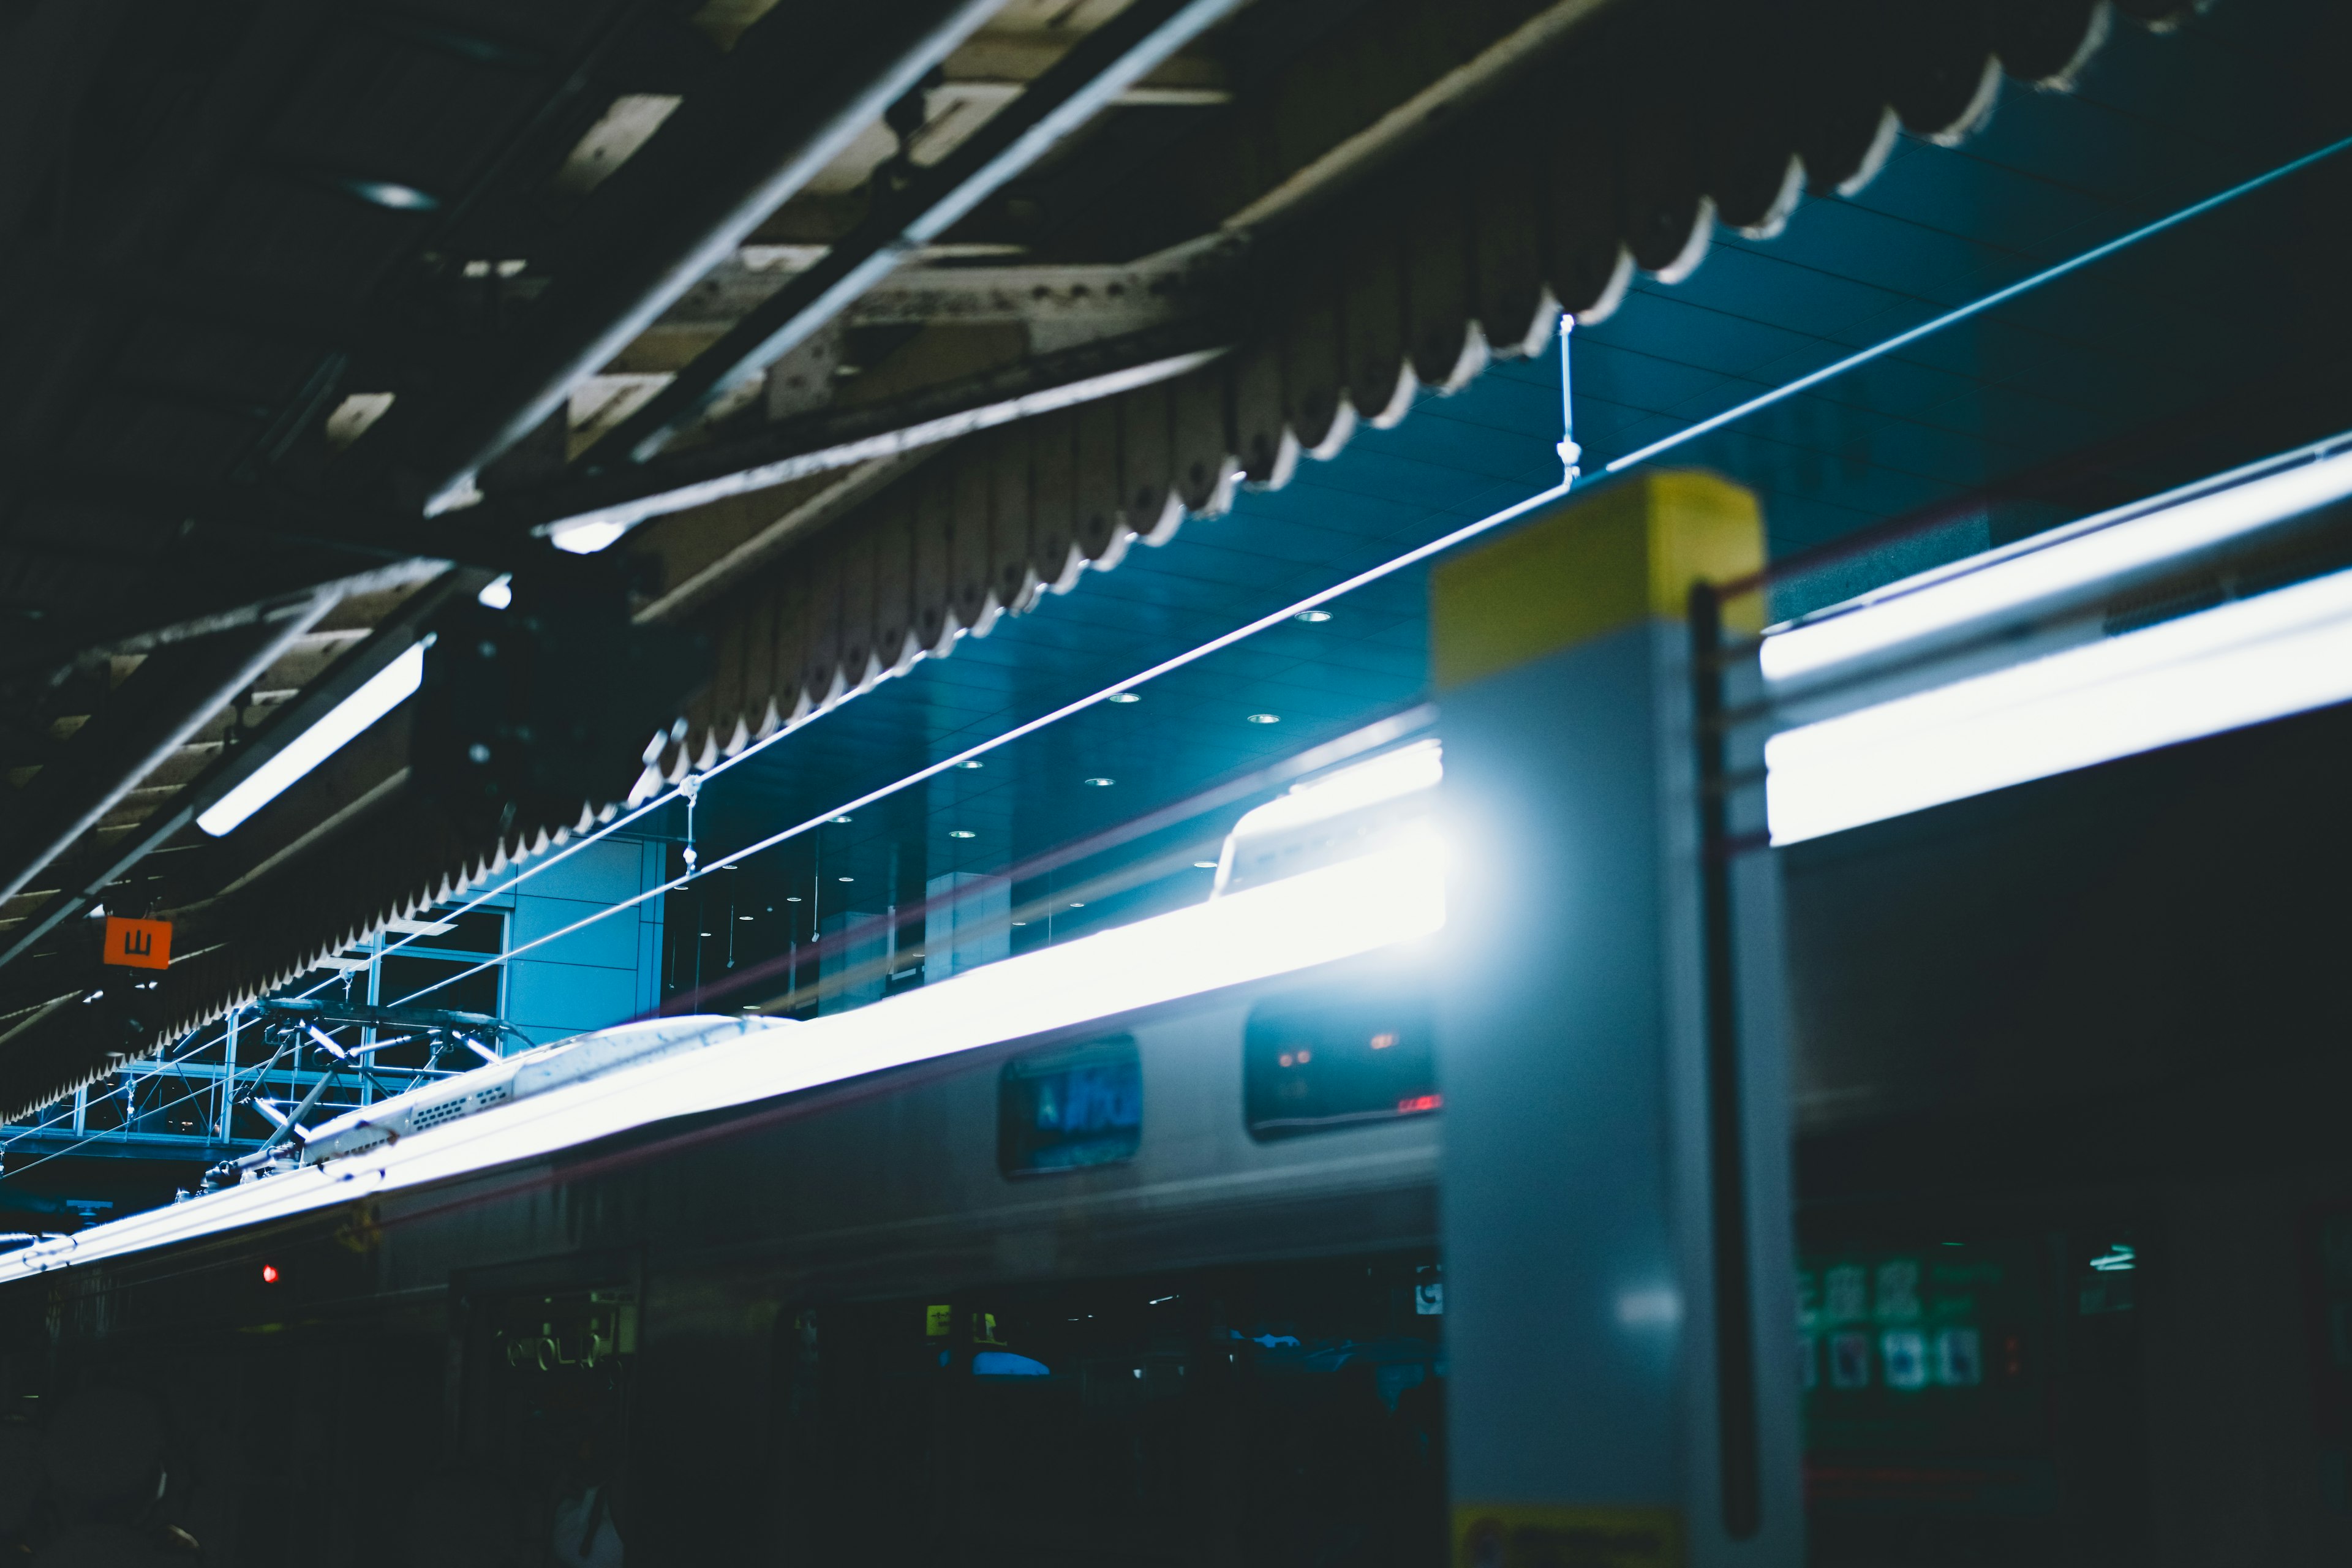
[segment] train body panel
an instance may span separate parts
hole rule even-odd
[[[542,1392],[514,1381],[614,1380],[557,1400],[611,1498],[628,1497],[630,1562],[697,1561],[756,1551],[772,1531],[779,1397],[788,1403],[796,1323],[851,1314],[862,1369],[905,1358],[877,1323],[896,1322],[919,1350],[932,1342],[908,1308],[990,1311],[992,1292],[1031,1301],[1123,1279],[1188,1280],[1266,1266],[1381,1268],[1387,1310],[1401,1311],[1397,1268],[1434,1269],[1438,1120],[1423,1105],[1308,1136],[1253,1135],[1244,1080],[1253,1017],[1410,993],[1419,978],[1391,950],[719,1110],[661,1120],[561,1151],[9,1282],[0,1302],[20,1345],[37,1336],[68,1375],[100,1376],[250,1434],[276,1430],[288,1417],[267,1389],[284,1381],[359,1391],[373,1413],[341,1433],[341,1447],[468,1518],[515,1516],[522,1538],[549,1525],[541,1500],[570,1462],[547,1447]],[[1108,1058],[1140,1094],[1113,1106],[1114,1156],[1023,1173],[1004,1123],[1040,1065],[1065,1088]],[[1194,1320],[1185,1352],[1153,1352],[1195,1372],[1234,1334],[1297,1342],[1279,1317],[1231,1328]],[[460,1485],[434,1454],[470,1455],[477,1475],[507,1475],[506,1490]],[[404,1521],[381,1542],[348,1542],[351,1561],[389,1561]],[[919,1385],[879,1399],[895,1415],[943,1398]],[[940,1335],[938,1353],[1036,1359]],[[1086,1420],[1126,1418],[1088,1392]],[[310,1527],[331,1542],[345,1527],[320,1519]],[[1290,1352],[1239,1340],[1251,1355]]]

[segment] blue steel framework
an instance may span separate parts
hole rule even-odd
[[[248,1104],[256,1096],[295,1104],[329,1074],[324,1051],[316,1046],[257,1055],[263,1023],[256,1009],[240,1007],[223,1026],[209,1026],[156,1058],[127,1062],[114,1075],[0,1131],[0,1147],[11,1176],[24,1173],[32,1162],[64,1155],[211,1163],[251,1152],[269,1136],[270,1123]],[[335,966],[288,988],[284,994],[382,1005],[385,951],[397,935],[383,933]],[[465,1069],[461,1066],[440,1068],[384,1067],[365,1074],[338,1070],[353,1099],[321,1100],[316,1110],[324,1114],[384,1097]],[[398,952],[400,959],[465,965],[500,960],[506,923],[500,916],[499,951],[439,945],[432,934]],[[378,1030],[355,1026],[354,1044],[374,1044]]]

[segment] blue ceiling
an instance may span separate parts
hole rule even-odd
[[[1938,526],[1791,580],[1775,592],[1785,614],[2320,433],[2296,425],[2338,412],[2307,387],[2348,339],[2332,258],[2347,253],[2352,153],[1682,447],[1663,460],[1720,469],[1762,494],[1776,560],[1933,507]],[[1879,177],[1855,198],[1809,199],[1770,241],[1720,236],[1697,273],[1673,288],[1640,282],[1614,316],[1575,335],[1578,423],[1587,469],[2352,132],[2352,108],[2310,43],[2321,0],[2233,0],[2168,37],[2122,26],[2072,94],[2007,90],[1990,125],[1958,149],[1903,139]],[[1557,480],[1558,363],[1498,364],[1454,397],[1426,396],[1398,428],[1361,432],[1334,462],[1306,464],[1283,491],[1243,494],[1227,516],[1191,521],[1164,549],[1135,549],[1121,566],[854,700],[709,784],[694,825],[705,858],[778,831],[1507,505]],[[1141,688],[1135,704],[1100,706],[673,896],[673,978],[692,980],[699,931],[704,983],[750,968],[809,935],[808,910],[879,911],[946,870],[999,870],[1418,700],[1424,685],[1423,574],[1413,568],[1336,601],[1322,624],[1286,623]],[[1075,910],[1058,895],[1101,868],[1079,865],[1015,888],[1054,912],[1054,937],[1201,895],[1209,878],[1188,868]],[[1235,806],[1150,842],[1154,853],[1221,834]],[[784,989],[772,973],[713,1001],[762,1001]],[[1045,939],[1042,912],[1015,941]]]

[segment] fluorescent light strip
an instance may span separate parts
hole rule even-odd
[[[1772,844],[1790,844],[2134,754],[2352,700],[2352,572],[2345,572],[1785,731],[1766,742],[1768,813]]]
[[[429,637],[405,650],[198,816],[198,826],[214,837],[226,835],[419,689]]]
[[[2352,496],[2352,453],[2279,471],[2152,511],[2134,508],[2138,514],[1975,567],[1932,575],[1914,588],[1901,586],[1851,610],[1767,636],[1759,656],[1766,679],[1777,684],[1813,675],[2001,615],[2022,612],[2196,551],[2222,543]]]
[[[1433,934],[1444,925],[1444,876],[1433,832],[1370,856],[979,968],[936,984],[795,1027],[782,1043],[768,1031],[501,1106],[354,1155],[154,1210],[0,1258],[0,1280],[178,1243],[544,1155],[656,1121],[740,1106],[1338,961]]]

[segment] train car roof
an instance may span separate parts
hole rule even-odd
[[[545,1156],[654,1122],[738,1107],[909,1064],[1067,1028],[1201,994],[1313,967],[1433,933],[1444,922],[1444,883],[1433,833],[1349,860],[980,968],[943,982],[786,1031],[763,1031],[570,1086],[365,1150],[0,1255],[0,1283],[238,1229]]]

